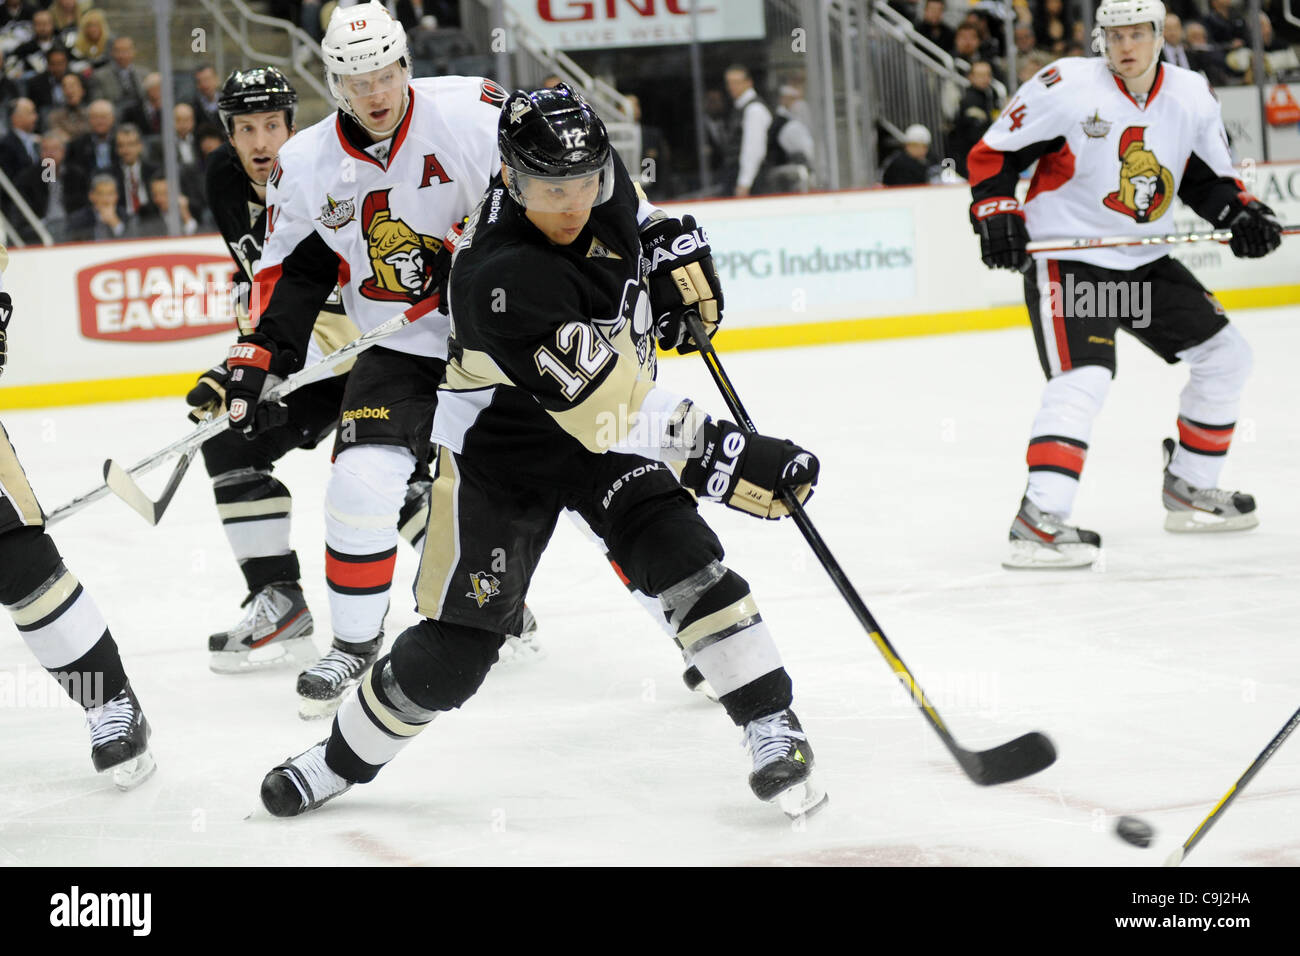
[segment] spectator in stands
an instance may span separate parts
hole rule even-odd
[[[37,217],[41,219],[56,242],[65,238],[67,222],[71,215],[86,205],[88,185],[85,172],[65,161],[68,140],[61,131],[53,130],[44,135],[40,140],[41,161],[22,172],[15,182],[15,187]],[[24,240],[30,243],[39,241],[35,231],[21,214],[15,209],[6,213],[19,230]]]
[[[34,35],[31,39],[15,48],[12,53],[12,58],[22,64],[23,71],[28,74],[42,73],[46,68],[46,55],[52,47],[61,46],[55,34],[52,16],[48,10],[39,10],[31,17]]]
[[[140,212],[138,230],[141,236],[163,236],[168,235],[166,216],[170,206],[168,185],[165,176],[155,175],[149,182],[150,201]],[[181,228],[181,235],[188,236],[198,231],[199,221],[192,215],[188,198],[182,193],[178,205]]]
[[[1164,35],[1164,41],[1161,57],[1162,61],[1191,70],[1184,41],[1183,26],[1180,17],[1172,13],[1168,13],[1165,20]]]
[[[102,11],[95,9],[90,9],[82,16],[75,40],[71,48],[74,59],[72,69],[79,72],[100,70],[109,63],[109,33],[106,19]],[[114,47],[122,38],[130,42],[130,37],[123,37],[114,42]],[[132,43],[132,56],[134,52]]]
[[[966,163],[967,155],[999,114],[999,104],[996,92],[992,87],[993,74],[991,64],[985,60],[972,65],[969,78],[970,85],[961,98],[949,140],[949,146],[959,174],[964,178],[968,176]]]
[[[148,144],[154,139],[161,136],[163,115],[162,92],[162,79],[158,72],[147,74],[142,82],[144,97],[138,108],[124,117],[124,121],[132,122],[140,129]],[[194,113],[190,104],[176,104],[188,106],[191,119]]]
[[[115,118],[112,103],[103,99],[96,99],[87,106],[87,117],[90,127],[90,132],[70,143],[68,154],[69,161],[82,168],[92,175],[98,172],[109,172],[114,164],[113,147],[113,130]]]
[[[219,89],[218,77],[213,67],[204,66],[195,71],[196,94],[191,101],[197,125],[211,125],[220,130],[222,126],[218,111]]]
[[[22,95],[22,90],[17,81],[10,77],[5,69],[5,52],[0,46],[0,104],[9,104]]]
[[[174,129],[176,138],[178,160],[182,166],[196,164],[200,158],[197,142],[195,136],[195,116],[192,106],[187,103],[176,103],[173,112]]]
[[[1271,20],[1267,14],[1260,12],[1259,17],[1259,26],[1262,49],[1265,54],[1265,79],[1271,82],[1278,80],[1276,69],[1267,54],[1287,48],[1287,44],[1280,42],[1275,35]],[[1244,46],[1226,53],[1225,61],[1232,74],[1240,77],[1240,82],[1250,85],[1255,83],[1255,76],[1253,52],[1253,46]]]
[[[973,10],[967,14],[962,23],[971,25],[976,29],[980,42],[980,59],[992,61],[1003,55],[1002,31],[1001,20],[991,19],[989,14],[984,10]],[[995,33],[992,27],[993,22],[997,24],[998,29]]]
[[[68,217],[66,230],[68,240],[79,241],[124,238],[135,235],[134,227],[129,228],[118,210],[118,190],[116,182],[111,174],[102,172],[92,176],[88,193],[88,204]]]
[[[89,0],[55,0],[46,5],[51,13],[56,33],[65,47],[72,49],[80,30],[81,18],[93,5]],[[105,40],[108,32],[105,28],[104,33]]]
[[[1036,43],[1038,47],[1058,56],[1063,55],[1070,39],[1070,26],[1065,14],[1064,0],[1039,0],[1038,10],[1034,13],[1034,26],[1036,37]]]
[[[562,78],[556,74],[547,74],[542,80],[541,87],[549,89],[554,88],[563,82]]]
[[[959,61],[957,65],[958,71],[965,75],[969,72],[969,64],[983,60],[978,31],[974,25],[964,22],[955,32],[953,55]]]
[[[28,95],[41,111],[47,111],[51,108],[64,105],[64,96],[62,81],[69,71],[69,55],[62,46],[53,46],[46,54],[46,69],[30,78],[27,83]]]
[[[111,172],[117,184],[123,212],[129,223],[138,219],[140,211],[150,200],[148,182],[159,172],[153,165],[146,162],[143,157],[143,143],[138,129],[130,124],[122,124],[115,133],[115,162]]]
[[[31,23],[35,10],[34,6],[26,0],[5,0],[0,7],[0,29],[7,27],[12,23]]]
[[[946,6],[944,0],[926,0],[921,21],[916,27],[919,33],[946,53],[952,54],[955,40],[954,30],[944,20]]]
[[[298,22],[301,28],[318,43],[324,35],[324,25],[323,8],[326,0],[301,0]]]
[[[25,96],[13,101],[8,123],[10,129],[0,141],[0,168],[10,180],[14,180],[23,170],[39,161],[39,147],[36,132],[38,115],[35,104]]]
[[[116,104],[118,117],[125,121],[130,114],[138,113],[144,101],[144,83],[139,70],[133,65],[136,53],[133,39],[128,36],[119,36],[112,41],[112,61],[94,72],[93,79],[100,97]]]
[[[749,196],[754,190],[764,166],[768,149],[768,132],[772,122],[772,114],[755,92],[752,76],[746,66],[734,64],[725,70],[724,79],[728,94],[732,101],[732,112],[729,123],[726,161],[724,165],[724,195]]]
[[[1037,47],[1036,37],[1033,27],[1028,24],[1020,24],[1014,28],[1014,43],[1017,55],[1017,63],[1027,57],[1035,51]]]
[[[763,183],[763,192],[807,192],[812,183],[815,145],[810,128],[796,114],[792,107],[802,102],[801,90],[791,85],[784,85],[779,88],[778,104],[772,112],[773,118],[768,134],[766,166]]]
[[[226,136],[220,128],[210,125],[201,125],[196,130],[194,135],[199,148],[200,160],[200,166],[205,169],[208,156],[225,142]]]
[[[1286,18],[1284,9],[1288,0],[1262,0],[1262,10],[1269,15],[1278,39],[1286,46],[1300,46],[1300,24],[1292,23]],[[1300,4],[1293,0],[1289,0],[1291,12],[1294,17],[1300,18]]]
[[[882,168],[882,184],[886,186],[908,186],[923,185],[929,183],[929,167],[928,158],[932,139],[930,131],[923,124],[913,124],[906,129],[902,141],[902,148],[891,154],[885,161]]]
[[[1248,44],[1248,35],[1245,20],[1234,8],[1233,0],[1210,0],[1210,10],[1204,18],[1204,22],[1210,41],[1226,52]]]
[[[66,73],[62,80],[62,86],[64,105],[51,110],[46,119],[46,129],[59,130],[64,134],[68,142],[89,132],[89,123],[87,112],[85,83],[78,73]]]
[[[1186,24],[1184,32],[1190,68],[1205,75],[1212,86],[1222,86],[1228,81],[1227,68],[1223,52],[1209,42],[1207,29],[1201,22],[1191,21]]]
[[[711,88],[704,92],[704,122],[705,148],[710,176],[713,186],[718,186],[721,181],[726,155],[728,132],[728,122],[731,110],[726,94],[721,89]]]

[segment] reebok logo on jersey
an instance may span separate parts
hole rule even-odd
[[[363,419],[373,419],[390,420],[390,409],[386,407],[363,407],[358,409],[346,410],[341,417],[342,421],[347,421]]]

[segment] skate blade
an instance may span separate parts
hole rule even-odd
[[[156,771],[156,763],[150,751],[146,751],[138,756],[101,772],[112,777],[113,785],[120,791],[128,791],[140,785]]]
[[[512,666],[540,661],[546,658],[546,652],[535,638],[531,635],[518,636],[508,635],[498,654],[498,665]]]
[[[1199,533],[1248,530],[1259,525],[1257,512],[1249,512],[1245,514],[1227,518],[1196,510],[1186,509],[1167,512],[1164,525],[1165,530],[1176,533]]]
[[[812,776],[802,782],[784,790],[771,800],[791,819],[798,819],[810,816],[828,804],[829,797]]]
[[[1064,544],[1048,547],[1034,542],[1018,540],[1009,542],[1010,548],[1008,555],[1002,562],[1003,567],[1010,570],[1031,569],[1069,569],[1090,567],[1095,563],[1099,550],[1096,546],[1088,544]]]
[[[210,652],[209,669],[214,673],[226,675],[242,674],[294,665],[300,670],[309,667],[319,659],[320,653],[309,636],[303,636],[269,644],[252,650],[222,651]]]

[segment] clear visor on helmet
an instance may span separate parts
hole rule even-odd
[[[614,191],[614,175],[613,156],[612,152],[601,169],[563,176],[545,176],[518,170],[508,165],[508,186],[511,197],[522,207],[538,212],[557,213],[585,211],[608,200]]]
[[[330,78],[334,86],[350,100],[355,100],[405,87],[408,81],[408,70],[401,62],[395,62],[372,71],[354,75],[331,73]]]

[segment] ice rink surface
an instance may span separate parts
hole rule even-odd
[[[1029,329],[722,356],[759,429],[795,439],[821,456],[824,476],[808,511],[886,632],[962,745],[984,749],[1036,728],[1049,734],[1061,754],[1055,766],[1028,780],[984,790],[967,781],[902,690],[790,522],[764,523],[710,504],[704,511],[728,548],[728,563],[749,580],[795,683],[795,706],[813,745],[830,806],[800,827],[750,795],[740,733],[713,703],[682,688],[680,655],[577,532],[563,521],[528,596],[541,623],[545,660],[495,670],[464,710],[443,715],[377,778],[303,819],[274,820],[258,808],[257,789],[266,770],[328,734],[328,725],[297,719],[293,671],[218,677],[207,670],[206,636],[237,621],[244,591],[198,463],[156,529],[110,498],[52,529],[68,564],[101,604],[154,730],[155,777],[127,795],[93,774],[83,719],[35,664],[6,617],[0,660],[0,864],[116,865],[503,865],[570,864],[1154,865],[1187,836],[1300,704],[1300,380],[1300,308],[1235,315],[1257,358],[1222,484],[1257,495],[1262,525],[1241,535],[1173,536],[1162,529],[1160,439],[1172,434],[1184,376],[1124,336],[1117,380],[1096,427],[1074,518],[1104,535],[1102,568],[1083,572],[1007,572],[998,565],[1024,483],[1024,446],[1042,382]],[[3,420],[47,511],[97,484],[104,457],[130,464],[186,430],[182,400],[3,413]],[[1300,865],[1300,740],[1279,751],[1184,865]],[[329,641],[321,507],[329,456],[324,448],[285,457],[277,472],[295,495],[294,532],[320,647]],[[701,362],[691,357],[664,363],[660,378],[719,414],[726,412]],[[386,629],[391,638],[416,620],[409,591],[417,557],[402,550]],[[1144,852],[1119,841],[1110,830],[1117,814],[1138,814],[1156,827],[1156,843]]]

